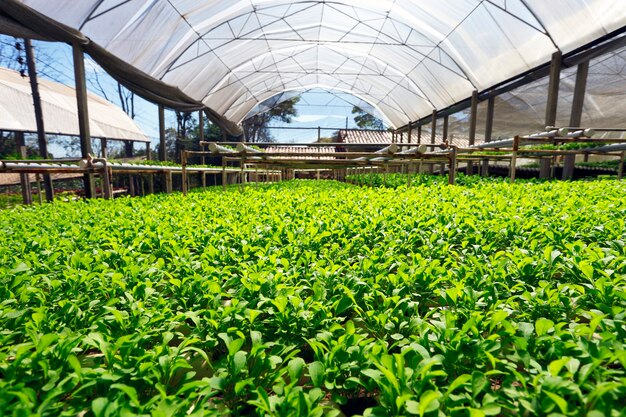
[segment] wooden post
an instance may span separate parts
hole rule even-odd
[[[137,196],[137,193],[135,185],[134,176],[130,174],[128,176],[129,185],[129,189],[128,191],[131,196]]]
[[[29,175],[28,172],[24,174],[20,174],[20,182],[23,200],[23,202],[26,206],[32,204],[32,193]],[[27,148],[23,145],[24,139],[23,132],[15,132],[16,137],[16,141],[18,145],[20,157],[25,159],[27,156]],[[21,140],[17,138],[18,134],[21,136]],[[38,190],[40,194],[41,194],[41,190]]]
[[[449,117],[447,114],[443,119],[443,139],[444,141],[448,139],[449,123]]]
[[[493,130],[493,124],[495,109],[495,97],[492,96],[488,98],[487,105],[487,110],[485,130],[485,142],[491,142],[492,138]]]
[[[107,163],[105,161],[104,166],[101,173],[102,183],[102,189],[104,199],[108,200],[113,198],[112,186],[111,181],[111,172]]]
[[[188,181],[187,166],[187,151],[183,150],[181,150],[181,155],[182,177],[182,189],[183,195],[187,195],[188,190],[188,186],[187,179]]]
[[[43,159],[48,159],[47,141],[45,131],[42,106],[39,91],[36,68],[32,44],[30,39],[24,39],[24,43],[28,70],[36,121],[38,142],[39,154]],[[47,202],[53,201],[54,193],[50,174],[43,174],[43,179],[46,197]]]
[[[451,148],[449,155],[449,185],[454,185],[455,183],[457,167],[457,147],[453,145]]]
[[[486,177],[490,176],[489,175],[489,160],[490,159],[486,158],[482,160],[481,176]]]
[[[322,127],[318,126],[318,143],[320,142],[321,138],[321,128]]]
[[[550,70],[547,101],[545,121],[546,126],[555,126],[557,111],[561,69],[562,61],[562,55],[560,51],[553,53],[550,66]]]
[[[417,144],[421,144],[422,128],[421,124],[420,123],[417,127],[418,133],[418,139]]]
[[[244,160],[241,160],[240,165],[240,178],[241,190],[242,192],[245,191],[246,176],[245,175],[245,165],[243,161]]]
[[[410,122],[408,125],[407,139],[407,143],[411,144],[412,142],[412,127]]]
[[[101,142],[101,156],[103,159],[107,159],[108,155],[107,146],[107,139],[105,138],[100,138]]]
[[[624,166],[626,158],[626,151],[622,151],[621,156],[619,161],[618,170],[618,179],[621,180],[623,179]]]
[[[38,200],[40,205],[43,204],[42,189],[41,180],[41,176],[38,172],[36,175],[37,188],[38,192]]]
[[[165,170],[165,189],[166,193],[172,193],[173,189],[172,171],[171,170],[167,170],[166,172]]]
[[[539,160],[540,171],[539,172],[539,178],[542,179],[546,179],[550,178],[551,170],[551,165],[552,157],[544,157]]]
[[[81,45],[76,41],[72,44],[74,67],[74,72],[75,78],[79,129],[80,135],[81,157],[88,158],[92,151],[88,107],[88,102],[83,51]],[[85,196],[91,199],[94,195],[94,179],[92,174],[85,174],[84,179]]]
[[[512,183],[515,181],[516,175],[517,151],[518,153],[519,147],[519,136],[515,136],[514,138],[513,145],[513,150],[511,159],[510,170],[510,182]]]
[[[227,180],[226,167],[226,163],[223,159],[222,162],[222,187],[223,191],[226,191],[227,187]]]

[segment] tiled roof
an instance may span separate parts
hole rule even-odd
[[[392,132],[388,131],[360,130],[340,130],[339,142],[351,144],[377,144],[392,143]]]
[[[270,146],[265,149],[266,152],[271,153],[301,153],[305,154],[316,153],[335,153],[335,147],[326,146],[322,147],[304,146]],[[296,159],[334,159],[334,157],[326,156],[319,157],[302,155],[304,156],[295,156],[277,157],[275,158]]]

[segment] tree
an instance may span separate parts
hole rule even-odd
[[[258,114],[247,119],[242,123],[246,142],[271,142],[274,140],[269,130],[269,124],[276,119],[284,123],[291,123],[294,117],[298,114],[295,106],[299,101],[301,97],[295,97],[279,104],[266,112]]]
[[[363,129],[384,130],[384,126],[383,121],[377,118],[371,114],[366,112],[358,106],[353,106],[352,113],[356,115],[353,119],[358,127]]]

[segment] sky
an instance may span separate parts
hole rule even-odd
[[[346,93],[332,94],[320,89],[303,92],[297,107],[297,115],[291,124],[276,122],[271,124],[270,132],[277,142],[294,142],[305,143],[317,140],[317,127],[323,127],[321,137],[330,136],[334,130],[347,127],[356,128],[351,110],[354,104],[360,104],[360,100]],[[40,76],[74,87],[74,79],[72,53],[71,47],[67,44],[36,41],[34,45],[38,72]],[[107,99],[116,105],[120,105],[117,93],[117,83],[95,62],[86,55],[85,62],[89,90]],[[152,141],[153,150],[158,143],[158,106],[137,96],[135,103],[136,114],[135,121],[140,128]],[[2,50],[6,54],[11,52],[16,39],[6,36],[0,36],[0,43],[5,46]],[[166,110],[166,127],[176,127],[176,120],[174,111]],[[63,148],[52,144],[49,150],[57,157],[68,156]],[[285,126],[306,128],[301,130],[282,130],[276,128]]]

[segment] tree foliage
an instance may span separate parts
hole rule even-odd
[[[277,105],[268,111],[254,116],[244,120],[243,125],[244,134],[246,142],[271,142],[274,140],[268,127],[271,121],[280,121],[284,123],[291,123],[294,117],[298,114],[295,106],[299,101],[301,97],[295,97]]]
[[[384,130],[384,126],[383,121],[379,119],[357,106],[353,106],[352,113],[355,115],[354,120],[356,124],[359,128],[366,129],[380,130]]]

